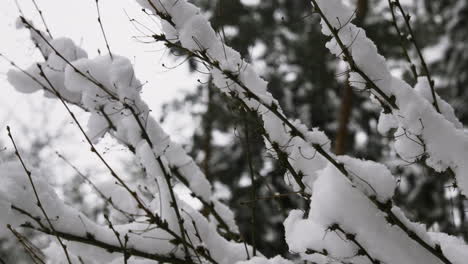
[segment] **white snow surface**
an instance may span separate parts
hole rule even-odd
[[[379,130],[386,133],[391,128],[399,128],[395,134],[397,139],[396,150],[399,155],[410,162],[423,157],[424,153],[427,157],[426,164],[439,172],[451,168],[455,173],[458,185],[464,195],[468,195],[468,163],[466,162],[468,154],[468,134],[463,130],[463,126],[455,116],[453,108],[438,96],[435,96],[442,113],[438,113],[432,104],[433,100],[428,81],[426,77],[420,77],[414,89],[404,81],[391,75],[384,58],[379,54],[375,45],[366,35],[364,30],[352,24],[352,8],[343,4],[341,0],[316,0],[318,5],[332,25],[338,32],[338,36],[341,41],[348,49],[356,65],[369,79],[374,81],[380,90],[389,97],[394,97],[397,108],[392,111],[393,118],[385,117],[380,118]],[[358,89],[365,89],[365,81],[363,76],[357,72],[351,72],[350,77],[350,83]],[[330,52],[341,58],[343,53],[337,40],[333,37],[326,45]],[[322,32],[329,37],[333,33],[322,18]],[[374,92],[374,96],[381,97],[381,96]]]
[[[218,231],[218,221],[212,216],[207,218],[176,197],[189,239],[199,246],[207,249],[213,259],[222,264],[279,264],[302,263],[305,259],[321,263],[409,263],[420,264],[443,263],[439,258],[421,245],[435,249],[440,245],[443,254],[453,263],[461,263],[466,257],[466,245],[461,241],[443,234],[427,233],[425,226],[409,221],[398,207],[392,206],[386,211],[380,207],[390,204],[395,188],[395,181],[389,170],[382,164],[331,154],[329,138],[317,128],[309,129],[298,120],[290,120],[285,117],[278,103],[267,90],[267,84],[237,52],[223,43],[199,9],[185,0],[137,0],[141,5],[157,14],[164,14],[169,20],[163,23],[163,29],[172,43],[178,43],[194,54],[206,54],[210,64],[214,83],[226,95],[235,97],[251,109],[258,112],[264,123],[266,143],[285,153],[291,166],[302,178],[298,184],[289,172],[284,176],[295,192],[301,190],[300,183],[306,186],[304,191],[311,196],[309,213],[293,209],[284,223],[286,234],[285,238],[292,252],[300,253],[297,262],[277,257],[269,259],[259,256],[248,260],[244,244],[226,240]],[[31,36],[45,54],[46,61],[40,64],[53,87],[41,77],[36,64],[27,69],[29,76],[17,70],[8,72],[8,79],[19,92],[28,93],[46,89],[58,91],[65,101],[78,105],[91,113],[88,123],[88,132],[94,143],[108,133],[133,151],[146,171],[146,176],[157,181],[158,185],[153,187],[155,199],[142,202],[166,222],[170,229],[180,235],[177,217],[171,205],[171,188],[165,183],[165,173],[179,173],[195,196],[213,205],[231,231],[238,232],[232,211],[213,197],[211,185],[200,169],[178,144],[174,143],[151,116],[148,106],[140,98],[141,84],[136,77],[130,61],[113,53],[89,59],[84,51],[65,38],[45,41],[32,31]],[[338,0],[316,0],[319,6],[334,28],[340,28],[338,35],[345,45],[352,45],[351,53],[358,67],[389,97],[394,96],[398,108],[389,113],[383,113],[379,120],[379,132],[386,133],[395,130],[395,149],[401,157],[412,161],[427,153],[426,164],[437,170],[452,169],[464,194],[468,193],[468,136],[449,105],[437,96],[442,114],[437,113],[432,105],[432,98],[427,81],[421,78],[414,89],[403,81],[392,76],[374,44],[366,36],[364,31],[350,23],[353,15],[352,9]],[[63,203],[39,173],[33,170],[33,178],[45,211],[54,219],[54,229],[82,237],[92,235],[103,242],[118,246],[118,242],[112,230],[94,223],[78,211]],[[0,188],[0,223],[17,226],[31,219],[12,209],[11,204],[42,217],[27,177],[18,163],[0,164],[0,172],[8,171]],[[131,235],[129,245],[142,251],[183,257],[182,246],[175,247],[170,241],[171,235],[159,228],[147,229],[149,225],[135,222],[116,226],[117,231]],[[118,254],[76,243],[70,243],[69,249],[74,256],[92,256],[99,263],[118,263],[123,260]],[[335,56],[343,54],[335,38],[325,44]],[[355,72],[350,74],[352,83],[363,90],[362,77]],[[390,212],[410,233],[390,222]],[[331,35],[331,31],[322,19],[322,33]],[[137,235],[129,230],[147,230],[144,236]],[[66,62],[53,51],[52,47],[62,54]],[[47,252],[52,255],[57,253],[51,248]],[[129,263],[147,263],[138,260]],[[276,157],[281,154],[271,150]],[[48,226],[41,218],[41,224]]]

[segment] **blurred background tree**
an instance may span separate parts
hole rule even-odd
[[[369,102],[368,95],[357,93],[347,82],[346,67],[329,54],[324,45],[327,40],[320,32],[319,18],[314,14],[308,1],[272,0],[192,0],[210,17],[213,27],[224,40],[251,62],[269,83],[269,90],[279,101],[288,117],[302,119],[307,126],[322,128],[332,140],[334,152],[384,162],[397,155],[391,149],[391,139],[378,134],[376,127],[380,109]],[[295,193],[289,193],[282,179],[286,169],[266,154],[262,133],[245,133],[247,126],[251,132],[262,128],[254,118],[240,118],[237,102],[228,100],[213,87],[209,75],[194,91],[165,106],[166,115],[189,108],[198,125],[190,141],[190,152],[213,182],[217,192],[235,211],[243,239],[257,246],[260,251],[268,256],[290,254],[283,238],[284,232],[282,223],[289,209],[301,207],[304,202]],[[466,89],[468,82],[468,0],[413,0],[405,2],[405,9],[411,16],[411,23],[417,41],[427,60],[439,94],[454,106],[457,115],[464,124],[468,124],[468,93]],[[468,239],[465,215],[465,198],[459,195],[449,175],[432,171],[419,163],[409,164],[402,160],[397,163],[387,163],[397,176],[399,183],[396,200],[409,216],[422,221],[429,227]],[[388,0],[349,0],[356,8],[357,22],[377,45],[383,55],[389,59],[389,67],[413,85],[416,81],[404,56],[402,46],[407,49],[419,75],[423,73],[415,49],[408,40],[403,18],[399,14],[396,21],[403,33],[403,37],[398,36],[392,21]],[[65,184],[62,188],[70,204],[78,206],[94,219],[102,218],[104,207],[87,205],[83,198],[93,191],[81,188],[70,190]],[[10,240],[0,241],[0,258],[9,263],[28,263],[29,259],[21,254],[21,248]],[[43,149],[50,145],[47,135],[35,134],[28,152],[33,154],[32,162],[39,163],[52,152]],[[130,175],[139,173],[135,164],[125,165]],[[76,175],[69,180],[84,184],[82,178]],[[204,72],[190,62],[192,72]],[[253,186],[256,194],[252,195]]]
[[[389,156],[396,156],[389,145],[392,140],[378,134],[376,127],[380,109],[369,102],[368,95],[356,93],[347,82],[346,68],[330,55],[323,44],[327,41],[320,32],[319,17],[315,16],[308,1],[273,0],[269,1],[237,0],[194,0],[210,17],[213,27],[226,42],[254,64],[265,79],[269,81],[269,89],[290,118],[300,118],[309,126],[322,128],[333,139],[335,154],[348,154],[363,158],[385,162]],[[215,183],[220,193],[234,210],[244,239],[252,243],[252,226],[256,229],[255,243],[261,252],[270,257],[278,253],[288,254],[288,248],[282,239],[284,214],[245,209],[256,204],[256,208],[283,212],[299,206],[303,201],[293,194],[288,194],[282,180],[285,168],[266,155],[260,132],[249,136],[247,143],[244,126],[260,127],[251,120],[239,120],[235,101],[226,105],[226,98],[213,88],[209,77],[207,83],[201,83],[195,91],[165,106],[166,113],[182,109],[187,105],[196,106],[192,114],[199,124],[192,137],[191,154]],[[426,56],[439,94],[455,106],[457,116],[466,124],[468,113],[466,85],[468,80],[468,52],[466,42],[468,38],[468,10],[466,0],[447,0],[441,1],[415,0],[404,6],[411,17],[410,21],[420,48]],[[418,218],[430,227],[468,239],[468,232],[465,227],[465,199],[458,194],[448,175],[437,173],[419,164],[408,164],[402,160],[398,163],[387,163],[399,177],[399,188],[396,200],[409,216]],[[356,10],[357,24],[366,29],[367,33],[389,60],[394,74],[401,74],[411,85],[416,83],[409,64],[404,58],[402,46],[407,50],[419,76],[423,75],[416,51],[406,36],[408,32],[404,25],[404,20],[397,10],[397,24],[404,34],[401,39],[394,28],[388,0],[353,0]],[[250,163],[254,169],[254,185],[249,174]],[[253,204],[251,191],[255,187],[257,198]],[[191,70],[203,71],[191,63]],[[271,214],[283,216],[270,218]]]

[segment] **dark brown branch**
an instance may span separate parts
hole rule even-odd
[[[365,249],[361,243],[357,241],[356,236],[355,234],[348,233],[337,224],[335,224],[330,227],[330,230],[335,231],[337,230],[344,234],[346,239],[350,241],[358,247],[358,250],[357,255],[363,255],[367,257],[371,263],[376,264],[381,264],[382,262],[372,257],[369,252]]]
[[[110,252],[117,252],[128,255],[138,257],[154,260],[164,263],[185,264],[194,263],[192,262],[188,262],[183,259],[179,259],[174,256],[172,257],[153,253],[149,253],[133,248],[128,247],[124,249],[124,248],[101,241],[93,237],[84,237],[58,231],[57,234],[62,238],[66,240],[90,245],[104,249]],[[26,225],[22,227],[30,228],[45,234],[51,234],[50,230],[39,228],[35,228],[31,226]]]
[[[106,168],[110,171],[112,176],[117,179],[120,184],[128,191],[137,202],[140,208],[142,208],[151,220],[161,228],[173,235],[176,239],[181,240],[181,238],[176,233],[169,229],[167,223],[158,217],[143,205],[136,193],[130,190],[126,184],[121,179],[97,151],[89,137],[87,136],[82,127],[68,107],[64,99],[52,85],[41,69],[41,75],[47,82],[50,87],[50,89],[36,79],[35,77],[24,72],[46,90],[50,91],[58,97],[80,129],[81,133],[85,136],[86,140],[91,147],[91,151],[95,153],[104,164]],[[35,29],[31,24],[21,17],[23,23],[38,34],[50,48],[76,72],[83,77],[95,85],[109,95],[112,100],[120,101],[118,97],[102,84],[92,78],[78,69],[57,50],[51,44],[42,34],[39,30]],[[152,149],[153,144],[147,132],[145,127],[141,121],[137,112],[133,107],[126,102],[122,102],[123,106],[131,112],[142,132],[142,136]],[[213,263],[216,263],[216,261],[202,251],[203,256]],[[159,163],[161,157],[157,157]],[[39,64],[38,68],[42,68]],[[195,250],[193,246],[190,247]],[[4,57],[1,53],[2,57]]]
[[[157,160],[160,167],[164,176],[168,190],[170,194],[172,202],[170,203],[174,210],[177,218],[178,223],[181,236],[181,241],[183,245],[185,253],[185,259],[190,262],[190,257],[188,249],[188,243],[186,239],[185,232],[184,223],[184,219],[181,217],[180,212],[178,205],[177,200],[170,182],[170,176],[160,157],[158,157]],[[193,244],[192,247],[193,249]]]
[[[89,177],[85,175],[74,165],[67,159],[62,155],[60,153],[56,152],[57,156],[61,159],[69,166],[81,177],[83,181],[89,184],[102,199],[105,203],[109,204],[116,210],[121,213],[130,221],[135,221],[134,216],[140,216],[142,215],[137,215],[131,214],[118,207],[112,200],[111,198],[106,196],[89,178]]]
[[[37,4],[35,0],[32,0],[33,3],[37,12],[38,12],[43,23],[46,30],[46,31],[50,37],[51,38],[53,38],[50,30],[49,29],[49,28],[46,22],[42,12]]]
[[[277,104],[268,104],[264,102],[244,84],[240,81],[234,73],[223,70],[220,66],[219,62],[213,60],[206,55],[206,51],[194,52],[179,45],[171,42],[166,38],[164,34],[152,36],[157,41],[163,41],[169,47],[174,47],[186,53],[191,56],[201,60],[211,67],[218,69],[228,78],[244,90],[246,97],[254,99],[276,115],[291,131],[292,136],[298,136],[305,140],[305,136],[281,113],[279,112]],[[390,199],[384,203],[379,201],[373,197],[366,196],[376,207],[387,215],[387,219],[396,219],[389,223],[395,224],[407,234],[411,238],[446,264],[452,264],[440,250],[440,246],[434,248],[417,235],[398,219],[391,209],[393,204]],[[336,160],[319,144],[312,144],[312,147],[335,167],[352,183],[354,181],[351,173],[348,172],[342,163]],[[330,23],[318,6],[315,0],[312,1],[318,12],[332,31],[346,56],[350,56],[348,62],[354,62],[349,52],[338,37],[338,31],[332,27]],[[378,92],[383,93],[369,77],[354,65],[351,69],[359,74]],[[384,94],[381,94],[382,99],[387,100],[388,105],[395,109],[398,109],[393,99]]]
[[[98,18],[97,19],[100,26],[101,31],[105,42],[106,47],[109,53],[111,59],[112,61],[113,57],[112,53],[110,49],[109,43],[106,36],[105,31],[102,22],[102,20],[99,5],[99,0],[97,0],[95,1],[97,13],[98,14]]]
[[[15,154],[18,158],[27,176],[31,186],[33,190],[34,196],[35,196],[37,205],[40,209],[46,220],[48,224],[50,229],[52,230],[52,234],[55,235],[65,254],[68,264],[72,264],[67,248],[67,247],[60,238],[57,234],[55,229],[45,209],[42,205],[40,198],[33,180],[31,171],[26,167],[25,163],[20,154],[14,139],[11,133],[11,130],[9,126],[7,126],[8,137],[9,137],[13,145],[15,150]]]
[[[400,229],[404,231],[408,236],[419,244],[444,263],[451,264],[451,262],[443,253],[439,245],[434,248],[421,238],[413,231],[408,228],[392,211],[391,208],[392,208],[391,201],[388,201],[388,204],[382,203],[374,199],[370,199],[380,210],[384,211],[387,215],[387,220],[389,223],[397,225]],[[350,62],[351,69],[355,71],[363,77],[366,76],[365,80],[368,81],[369,78],[361,71],[353,65],[355,65],[354,60],[348,50],[343,44],[340,39],[338,35],[338,30],[333,27],[326,16],[324,14],[315,0],[311,0],[316,11],[324,21],[330,29],[335,39],[342,49],[345,56],[349,64]],[[396,106],[394,100],[388,101],[389,105],[396,109],[394,106]],[[374,85],[373,83],[372,87],[375,88]],[[384,97],[385,101],[387,99]],[[348,174],[344,174],[345,176]]]
[[[335,28],[324,14],[320,8],[315,0],[312,0],[313,5],[315,10],[320,16],[323,20],[329,29],[337,43],[341,49],[344,56],[351,70],[359,74],[370,86],[385,102],[387,104],[392,108],[397,110],[399,109],[394,99],[393,95],[389,96],[382,91],[373,80],[358,67],[348,48],[342,41],[338,34],[340,29]]]
[[[122,248],[123,252],[124,264],[127,264],[130,256],[127,254],[126,247],[126,242],[125,245],[122,241],[120,233],[115,229],[111,221],[107,215],[104,215],[104,217],[106,221],[108,224],[109,229],[111,229],[116,237],[121,248]],[[128,237],[126,233],[125,238],[125,240],[128,241]]]
[[[412,62],[411,58],[407,49],[406,48],[405,40],[403,33],[400,29],[398,25],[395,13],[392,2],[391,1],[393,0],[388,0],[390,10],[392,17],[392,23],[399,37],[400,41],[400,45],[402,49],[404,57],[408,62],[410,65],[410,69],[414,78],[417,82],[418,74],[416,70],[416,67]]]
[[[45,259],[43,252],[42,252],[34,245],[27,238],[11,227],[11,225],[7,224],[7,229],[9,229],[18,240],[19,242],[24,248],[28,255],[33,261],[36,264],[46,264],[44,259]],[[4,262],[0,257],[0,263],[5,264],[7,263],[5,262]]]
[[[409,37],[410,35],[410,40],[413,44],[420,60],[424,73],[428,80],[430,86],[431,92],[433,99],[433,105],[437,112],[440,113],[440,109],[437,101],[437,97],[435,92],[434,81],[432,78],[429,70],[423,55],[422,56],[422,51],[417,42],[410,23],[410,16],[406,13],[401,4],[399,0],[394,0],[394,2],[389,2],[391,10],[393,8],[392,5],[394,5],[399,9],[401,14],[404,19],[407,30],[408,28]]]
[[[109,164],[97,150],[89,137],[86,133],[81,125],[76,118],[74,114],[70,109],[63,98],[44,73],[41,66],[38,65],[42,76],[47,82],[50,87],[54,92],[66,109],[74,121],[85,138],[87,143],[91,146],[91,152],[93,152],[105,166],[108,169],[112,176],[114,178],[121,184],[137,203],[139,208],[145,212],[147,217],[151,220],[151,223],[166,231],[175,238],[182,241],[184,240],[176,233],[169,228],[169,226],[165,220],[163,220],[146,207],[136,192],[131,189],[117,174]],[[213,263],[217,263],[209,256],[204,256],[203,256]],[[135,112],[131,112],[135,114],[135,118],[139,119]],[[144,128],[140,121],[140,127]],[[146,136],[149,138],[145,131]],[[190,248],[195,249],[193,246]],[[134,109],[130,108],[132,110]]]

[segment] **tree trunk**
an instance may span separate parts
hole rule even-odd
[[[345,86],[342,91],[341,97],[342,101],[338,119],[339,124],[335,140],[335,154],[342,155],[346,153],[347,147],[347,140],[349,132],[349,123],[352,111],[352,99],[353,95],[351,86],[347,80]],[[355,21],[356,25],[361,26],[363,23],[368,10],[368,0],[357,0],[356,17]]]

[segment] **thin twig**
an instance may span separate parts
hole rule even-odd
[[[421,50],[415,38],[415,35],[412,29],[410,22],[410,16],[406,13],[401,4],[399,0],[393,0],[393,5],[396,5],[400,11],[405,22],[405,24],[408,30],[410,40],[413,44],[420,60],[425,76],[426,76],[430,86],[431,92],[433,99],[433,103],[434,107],[438,113],[440,113],[440,109],[437,100],[436,91],[435,93],[434,81],[431,77],[431,75]],[[392,4],[392,2],[391,1],[390,4],[390,9]]]
[[[173,236],[180,239],[179,235],[177,234],[169,228],[166,222],[156,215],[149,209],[144,205],[141,199],[136,192],[132,190],[114,170],[109,164],[97,150],[89,137],[84,130],[84,129],[77,119],[60,94],[57,90],[52,84],[43,71],[39,63],[38,67],[40,70],[40,74],[47,82],[50,87],[54,92],[66,109],[67,111],[74,121],[85,138],[87,143],[91,146],[91,152],[93,152],[105,166],[109,171],[114,178],[122,185],[137,203],[139,208],[144,210],[151,222],[155,224],[159,227],[166,231]]]
[[[44,259],[45,259],[43,252],[42,252],[30,241],[25,237],[22,235],[17,231],[10,226],[12,225],[7,224],[7,229],[9,229],[18,240],[19,242],[24,248],[28,255],[33,261],[36,264],[46,264]],[[7,263],[5,262],[4,262],[0,257],[0,263],[5,264]]]
[[[392,23],[399,37],[400,41],[400,45],[403,51],[404,56],[410,65],[410,69],[415,80],[417,82],[418,74],[416,70],[416,66],[412,63],[411,57],[409,55],[408,51],[405,46],[405,39],[403,33],[398,26],[396,17],[392,2],[392,0],[388,0],[389,6],[391,12],[392,18]]]
[[[81,177],[84,182],[88,183],[105,202],[106,203],[110,204],[113,208],[121,213],[130,221],[134,221],[135,220],[134,216],[140,216],[138,215],[131,214],[121,209],[113,202],[111,198],[106,196],[89,178],[89,177],[85,175],[74,165],[66,158],[58,152],[56,152],[56,155],[61,159],[69,166]]]
[[[8,126],[7,125],[7,130],[8,136],[10,139],[13,145],[15,150],[15,154],[18,158],[25,172],[26,173],[30,183],[33,190],[34,195],[36,199],[37,205],[40,209],[48,224],[50,229],[52,230],[52,234],[56,234],[55,235],[65,254],[68,264],[72,264],[71,259],[70,257],[66,246],[58,235],[47,213],[42,205],[40,198],[33,180],[31,171],[26,167],[25,163],[20,154],[14,139],[13,138],[10,127]]]
[[[100,26],[101,31],[106,45],[106,47],[109,53],[111,60],[113,60],[113,56],[111,51],[110,48],[109,43],[106,36],[104,28],[102,22],[102,20],[100,12],[99,4],[99,0],[95,0],[96,8],[98,16],[98,18],[97,19]]]
[[[337,224],[335,224],[330,227],[330,230],[334,231],[338,230],[339,231],[345,235],[346,239],[350,241],[358,247],[358,250],[357,255],[363,255],[367,257],[371,263],[376,264],[381,264],[382,262],[372,257],[370,254],[364,247],[356,238],[356,235],[347,232]]]
[[[94,246],[100,248],[104,249],[110,252],[118,252],[123,253],[123,249],[119,246],[113,245],[103,241],[97,239],[91,235],[85,237],[60,231],[58,231],[57,235],[66,240]],[[149,253],[133,248],[126,248],[125,250],[128,255],[149,259],[159,261],[163,263],[184,264],[188,264],[185,260],[179,259],[174,256],[166,256],[155,253]],[[44,233],[45,234],[54,235],[50,230],[43,227],[35,227],[27,223],[20,226]],[[31,219],[36,221],[38,218],[33,217],[23,210],[17,207],[13,208],[21,213],[31,217]]]
[[[120,234],[114,227],[112,223],[107,215],[104,215],[104,217],[106,221],[108,224],[109,229],[111,229],[116,237],[118,241],[118,242],[121,247],[123,251],[124,264],[127,264],[129,256],[128,256],[126,251],[126,247],[122,241],[120,235]]]
[[[163,161],[158,156],[157,160],[165,179],[167,186],[169,192],[172,200],[171,205],[173,208],[175,212],[177,218],[180,231],[180,234],[185,253],[185,256],[186,260],[190,261],[190,257],[188,249],[188,243],[185,237],[184,219],[181,217],[178,205],[177,200],[170,182],[170,176],[164,165]]]
[[[37,4],[35,0],[32,0],[33,3],[37,12],[38,12],[40,16],[46,30],[46,31],[50,37],[51,38],[53,38],[51,32],[48,27],[42,12]]]
[[[264,106],[270,111],[274,113],[285,125],[291,129],[292,136],[298,136],[305,140],[305,136],[279,111],[277,105],[265,103],[262,99],[250,90],[234,73],[223,70],[218,62],[213,60],[207,55],[206,50],[195,52],[167,40],[164,34],[153,36],[155,40],[165,42],[166,46],[171,47],[175,47],[185,52],[190,56],[197,58],[206,63],[210,66],[219,70],[229,79],[243,89],[247,98],[252,98]],[[391,209],[393,205],[392,201],[381,202],[374,198],[366,196],[378,209],[388,214],[387,221],[398,226],[402,230],[411,238],[446,264],[451,263],[440,250],[440,246],[434,248],[408,228],[393,212]],[[363,71],[358,68],[346,46],[342,42],[338,35],[338,30],[333,27],[323,13],[315,0],[312,0],[316,11],[320,14],[332,32],[343,51],[351,66],[352,70],[361,75],[386,102],[390,106],[394,109],[399,109],[395,102],[393,95],[393,99],[384,93]],[[319,144],[313,144],[312,147],[335,167],[349,180],[353,183],[353,178],[341,162],[336,160]]]

